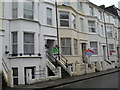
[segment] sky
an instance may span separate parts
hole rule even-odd
[[[88,0],[95,4],[99,6],[104,4],[106,7],[113,5],[116,5],[114,6],[118,7],[118,3],[120,0]]]

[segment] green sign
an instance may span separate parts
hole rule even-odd
[[[53,48],[52,53],[54,54],[58,54],[58,48]]]

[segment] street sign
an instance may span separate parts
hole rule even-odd
[[[58,54],[58,48],[54,47],[52,51],[53,54]]]
[[[85,52],[85,54],[89,57],[90,57],[93,55],[91,54],[95,52],[89,49],[88,48]]]
[[[92,53],[89,51],[87,51],[86,54],[89,58],[90,57],[92,56]]]
[[[115,55],[116,51],[110,51],[110,56]]]

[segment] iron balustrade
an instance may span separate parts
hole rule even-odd
[[[3,58],[2,59],[2,63],[4,70],[5,68],[6,73],[8,73],[9,69]]]

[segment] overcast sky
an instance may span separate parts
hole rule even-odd
[[[118,3],[120,0],[88,0],[95,4],[99,6],[99,5],[103,5],[103,3],[106,7],[114,4],[117,8],[118,7]]]

